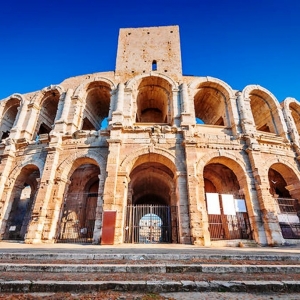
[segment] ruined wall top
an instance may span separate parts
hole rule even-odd
[[[182,70],[180,44],[179,30],[179,26],[164,26],[160,27],[132,28],[120,29],[119,35],[116,65],[116,75],[134,75],[147,73],[154,71],[168,75],[178,77],[182,75]]]

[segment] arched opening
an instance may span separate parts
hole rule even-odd
[[[33,208],[33,203],[37,192],[38,186],[38,180],[40,176],[39,169],[34,165],[26,165],[21,171],[17,178],[13,189],[12,194],[11,206],[8,207],[9,212],[4,235],[3,239],[18,240],[24,240],[25,236],[27,232]]]
[[[277,210],[277,214],[279,225],[280,225],[283,237],[287,239],[300,239],[300,208],[299,199],[300,193],[297,188],[293,188],[297,183],[299,184],[297,177],[291,169],[284,165],[279,163],[277,163],[272,165],[268,172],[268,176],[270,188],[270,192],[274,198],[275,203]]]
[[[137,107],[136,122],[147,123],[170,123],[170,116],[168,112],[168,108],[170,104],[170,98],[172,94],[171,86],[168,81],[164,79],[159,77],[151,76],[143,79],[139,85],[138,89],[137,102]]]
[[[177,209],[173,193],[175,184],[173,172],[166,166],[158,162],[144,162],[135,166],[130,174],[130,179],[127,211],[125,226],[125,243],[166,243],[177,242],[177,230]]]
[[[37,122],[34,137],[34,139],[38,140],[39,136],[42,134],[49,134],[50,132],[53,128],[56,115],[57,114],[58,104],[60,96],[59,92],[57,90],[53,90],[46,93],[42,101],[40,112]]]
[[[86,103],[83,115],[82,130],[100,130],[103,122],[107,118],[109,114],[110,102],[110,97],[111,89],[110,85],[106,83],[101,81],[97,82],[90,83],[87,89]]]
[[[300,131],[300,105],[299,105],[294,102],[292,102],[289,107],[290,109],[291,114],[293,118],[295,125],[297,129],[298,135],[299,137]]]
[[[10,132],[15,122],[18,111],[18,109],[20,105],[20,100],[16,99],[10,99],[6,104],[3,113],[0,126],[0,141],[1,141],[9,137]]]
[[[239,182],[234,172],[230,168],[225,165],[220,163],[211,162],[204,167],[204,184],[209,224],[210,240],[250,239],[252,239],[251,229],[246,204],[244,197],[240,192],[240,187]]]
[[[271,101],[269,96],[262,91],[260,90],[253,90],[250,94],[250,104],[255,124],[257,130],[269,133],[272,133],[277,134],[277,131],[274,122],[274,118],[270,107],[268,101]]]
[[[227,114],[226,109],[226,99],[228,96],[228,94],[224,88],[217,84],[213,83],[206,82],[200,84],[197,88],[197,93],[195,94],[194,101],[195,112],[196,120],[201,120],[201,122],[196,124],[202,124],[213,125],[224,126],[229,124],[229,120],[226,119]]]
[[[70,178],[70,183],[68,187],[66,187],[65,197],[61,213],[61,218],[58,233],[58,237],[57,242],[80,243],[92,243],[95,222],[97,202],[98,197],[99,179],[100,170],[98,166],[90,163],[84,163],[79,166],[76,169],[72,174]]]

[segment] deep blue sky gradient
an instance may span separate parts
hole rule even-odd
[[[235,89],[242,89],[249,84],[258,84],[271,91],[280,102],[287,97],[294,97],[300,102],[300,0],[241,0],[237,1],[223,0],[177,0],[111,1],[69,0],[33,1],[9,0],[1,3],[0,10],[0,100],[14,93],[23,93],[36,91],[52,84],[57,84],[69,77],[96,72],[113,71],[115,67],[117,44],[119,28],[173,25],[179,25],[180,29],[183,70],[184,75],[211,76],[219,78]]]

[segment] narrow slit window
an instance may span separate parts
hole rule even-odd
[[[153,60],[152,65],[152,71],[157,71],[157,61],[155,60]]]

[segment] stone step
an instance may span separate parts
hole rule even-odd
[[[4,252],[0,254],[0,260],[12,260],[16,261],[21,260],[60,260],[68,262],[68,261],[83,260],[97,260],[134,261],[140,261],[155,260],[159,261],[194,260],[218,260],[223,262],[227,260],[244,261],[265,261],[280,262],[289,261],[300,262],[300,254],[245,254],[241,253],[233,254],[209,254],[205,253],[185,254],[182,253],[178,254],[174,253],[166,254],[131,254],[113,253],[109,254],[103,253],[53,253],[40,253],[36,252],[32,253],[29,252],[25,253],[10,253]]]
[[[0,281],[0,293],[33,293],[62,292],[86,293],[110,290],[127,292],[132,291],[147,293],[187,292],[210,292],[214,291],[223,292],[247,292],[251,293],[258,292],[287,292],[289,293],[300,292],[300,281],[208,281],[125,281],[55,281],[51,281],[47,280],[43,281],[38,280],[36,281],[22,280],[24,281]]]
[[[4,263],[0,263],[0,272],[38,272],[61,273],[65,272],[72,273],[141,273],[145,274],[164,273],[214,273],[218,274],[235,273],[245,273],[250,274],[259,273],[300,274],[300,265],[249,265],[211,264],[145,264],[141,265],[131,264],[58,264],[29,264],[25,263],[21,264]]]

